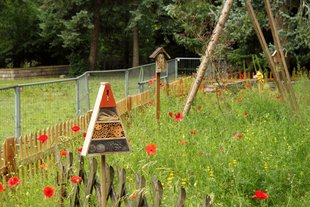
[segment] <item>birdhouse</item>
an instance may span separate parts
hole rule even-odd
[[[86,135],[82,150],[81,155],[85,156],[88,155],[99,155],[121,153],[129,152],[130,151],[128,143],[122,122],[117,110],[115,100],[109,83],[102,82],[100,86],[95,104],[89,124]]]
[[[167,64],[168,66],[167,59],[171,59],[170,58],[169,54],[165,51],[163,47],[159,47],[149,56],[150,58],[155,59],[156,67],[156,73],[158,73],[165,72],[167,69]]]
[[[281,59],[280,52],[279,54],[277,50],[275,50],[272,55],[274,63],[279,64],[281,63]],[[284,56],[286,59],[287,55],[287,50],[283,48],[284,53],[285,52]]]

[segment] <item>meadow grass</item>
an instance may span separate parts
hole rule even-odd
[[[75,81],[68,81],[64,82],[61,82],[29,86],[23,86],[20,92],[21,118],[21,135],[28,134],[68,120],[73,119],[77,116],[76,109],[76,86]],[[10,89],[6,90],[0,90],[0,113],[1,115],[0,122],[3,127],[0,128],[0,144],[7,137],[15,135],[14,130],[15,97],[15,89]],[[89,77],[89,92],[90,108],[92,108],[97,95],[100,84],[100,82],[110,82],[114,96],[117,101],[125,97],[125,86],[124,75],[120,74],[104,74],[104,76],[93,76]],[[55,80],[58,79],[32,79],[30,80],[19,80],[1,81],[0,87],[7,87],[25,83],[31,83]],[[85,82],[80,83],[80,104],[83,110],[80,114],[85,114],[88,110],[86,103],[87,95],[86,97]]]
[[[127,118],[126,124],[127,134],[132,149],[131,154],[107,155],[107,162],[113,166],[127,169],[127,189],[129,194],[134,194],[134,172],[145,176],[147,181],[146,194],[150,201],[152,196],[151,179],[154,174],[164,185],[164,198],[161,206],[174,206],[181,186],[185,187],[187,194],[185,206],[190,207],[202,206],[205,195],[211,195],[213,199],[213,206],[290,206],[303,207],[310,206],[310,158],[309,153],[310,141],[309,110],[310,94],[306,91],[310,90],[310,83],[308,79],[303,79],[294,85],[303,117],[303,122],[299,121],[275,91],[266,90],[260,93],[255,87],[246,88],[242,86],[241,90],[233,92],[226,88],[220,89],[218,93],[206,94],[199,90],[190,114],[180,121],[174,121],[174,114],[182,111],[187,96],[179,97],[166,96],[162,92],[161,103],[161,121],[158,127],[155,117],[155,106],[151,105],[131,112]],[[54,179],[56,164],[52,161],[46,161],[48,177],[27,175],[23,180],[23,185],[14,190],[8,188],[6,192],[0,192],[0,199],[5,202],[7,206],[55,206],[60,201],[58,196],[48,199],[44,198],[42,191],[43,187],[48,185],[56,187]],[[252,198],[256,190],[262,190],[268,194],[267,200],[256,200]],[[76,149],[82,145],[83,138],[78,138],[75,142],[63,147],[63,149],[70,147],[77,156]],[[148,156],[144,148],[150,144],[155,144],[157,148],[155,155]],[[68,190],[72,194],[73,185],[69,183]],[[172,117],[168,116],[170,112],[174,113]],[[74,169],[74,173],[79,173]]]

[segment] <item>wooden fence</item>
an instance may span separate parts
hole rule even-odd
[[[65,141],[76,137],[76,133],[70,128],[73,126],[79,126],[82,131],[86,131],[91,116],[91,112],[88,113],[75,119],[51,126],[45,129],[35,132],[31,134],[19,137],[18,144],[15,137],[7,138],[0,148],[0,182],[4,175],[12,173],[19,173],[22,178],[24,173],[28,173],[29,169],[35,169],[30,173],[35,173],[38,171],[41,160],[49,154],[53,154],[54,150],[54,146],[65,140]],[[117,108],[120,115],[122,115],[132,110],[132,109],[150,103],[151,95],[150,91],[146,91],[146,92],[131,96],[129,96],[117,102]],[[44,134],[48,136],[47,140],[43,145],[38,139],[39,136]]]
[[[75,119],[71,120],[51,126],[28,135],[20,136],[18,144],[15,137],[7,138],[0,148],[0,182],[10,174],[18,173],[21,178],[25,173],[36,174],[40,171],[39,165],[43,163],[43,158],[48,159],[53,159],[51,154],[54,154],[55,149],[54,147],[62,141],[67,141],[72,138],[76,137],[76,133],[70,128],[73,126],[79,126],[82,131],[86,131],[91,117],[91,112],[88,113]],[[135,108],[148,104],[151,100],[151,91],[146,91],[146,92],[131,96],[129,96],[117,102],[117,109],[120,115],[125,114]],[[166,85],[166,91],[168,95],[170,93],[174,96],[178,96],[187,95],[189,88],[189,81],[191,81],[191,77],[187,77],[175,81]],[[48,140],[43,144],[37,140],[39,136],[44,134],[48,136]]]
[[[72,191],[66,187],[73,172],[79,172],[78,176],[82,178],[81,182],[73,187],[73,193],[70,194],[70,207],[83,206],[87,207],[91,203],[97,203],[97,206],[101,206],[101,186],[98,173],[98,162],[96,158],[92,157],[89,161],[89,169],[85,170],[84,162],[85,163],[84,157],[78,155],[79,162],[77,165],[73,165],[73,152],[67,152],[67,159],[61,160],[59,153],[57,146],[55,154],[58,168],[58,172],[56,180],[58,186],[61,186],[59,202],[60,206],[64,206],[68,195],[67,191]],[[149,206],[160,207],[162,203],[164,191],[163,184],[153,175],[151,182],[147,182],[144,176],[135,173],[135,189],[128,189],[126,185],[126,178],[127,178],[125,169],[118,169],[116,173],[112,166],[106,166],[106,193],[107,191],[106,199],[109,206],[122,206],[122,204],[127,207],[145,207]],[[183,207],[186,202],[186,189],[181,185],[178,197],[175,201],[174,207]],[[201,203],[203,207],[210,207],[212,203],[212,199],[210,196],[206,195],[204,199]],[[95,201],[90,201],[91,197],[90,194],[96,194],[92,197]],[[146,189],[153,189],[150,193],[146,193]],[[147,187],[150,183],[153,187]],[[66,160],[66,164],[62,162]],[[77,169],[73,169],[77,166]]]

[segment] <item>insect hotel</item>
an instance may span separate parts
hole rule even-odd
[[[88,155],[99,155],[130,152],[130,150],[121,119],[117,111],[116,107],[116,103],[109,83],[102,82],[100,86],[97,97],[88,128],[81,155],[85,156]]]

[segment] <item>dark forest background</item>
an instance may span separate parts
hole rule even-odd
[[[219,0],[115,0],[111,1],[105,0],[1,0],[0,5],[0,68],[71,64],[71,74],[76,75],[88,70],[99,70],[127,68],[150,62],[149,56],[157,46],[163,46],[172,58],[177,57],[200,57],[204,51],[222,8],[223,1]],[[310,68],[310,0],[271,0],[272,6],[281,40],[285,51],[290,68]],[[215,61],[224,60],[235,66],[243,67],[252,70],[253,59],[263,67],[267,66],[260,46],[245,9],[244,1],[235,1],[234,5],[214,57]],[[265,36],[269,44],[270,51],[274,50],[271,33],[265,11],[263,1],[253,0],[253,4]]]

